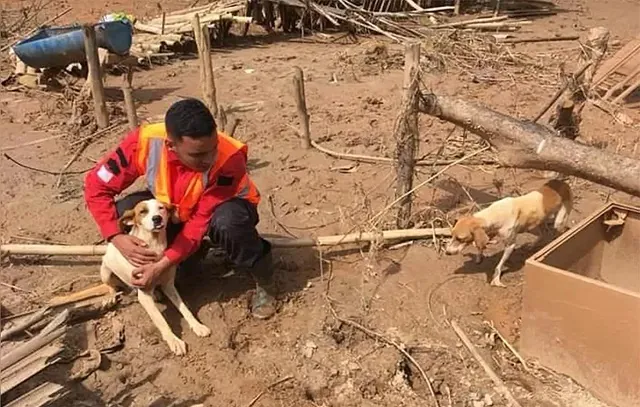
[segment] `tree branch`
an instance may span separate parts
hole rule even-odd
[[[510,167],[553,171],[581,178],[640,197],[640,161],[558,137],[555,133],[546,127],[527,121],[522,121],[477,104],[446,96],[441,96],[428,92],[423,92],[420,99],[419,111],[453,123],[467,129],[486,140],[498,150],[498,158],[502,165]]]

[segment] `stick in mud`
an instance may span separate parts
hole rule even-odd
[[[456,334],[464,345],[483,369],[496,386],[496,390],[508,401],[508,405],[514,407],[521,407],[521,406],[502,380],[482,357],[468,337],[455,321],[451,320],[450,324]]]
[[[294,89],[294,94],[296,102],[297,110],[301,123],[301,128],[300,132],[301,136],[301,144],[304,149],[310,149],[311,147],[309,115],[307,110],[304,81],[304,75],[302,69],[296,66],[294,69],[293,83]]]
[[[406,194],[413,188],[413,177],[415,166],[415,156],[419,140],[418,117],[418,103],[420,68],[420,42],[405,44],[405,59],[403,93],[402,104],[394,126],[394,134],[396,145],[396,176],[397,180],[395,198],[402,197],[399,203],[396,220],[398,229],[403,229],[409,227],[412,203],[412,194]]]
[[[99,60],[95,29],[93,25],[86,25],[83,27],[84,37],[84,43],[88,68],[88,79],[91,83],[92,96],[94,103],[95,115],[98,127],[102,129],[109,125],[109,118],[105,102],[104,87],[102,81],[101,69]]]
[[[129,127],[132,131],[138,126],[138,122],[134,98],[133,99],[132,89],[133,71],[132,67],[127,67],[127,72],[123,76],[123,84],[122,88]]]
[[[200,67],[202,86],[202,90],[205,103],[211,111],[214,117],[218,118],[218,108],[216,96],[216,91],[215,80],[213,72],[211,57],[211,48],[209,30],[207,24],[201,25],[199,15],[195,14],[192,21],[192,25],[197,45],[200,63]]]

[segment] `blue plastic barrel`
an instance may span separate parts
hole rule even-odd
[[[39,68],[65,67],[71,63],[82,62],[86,61],[83,30],[81,25],[75,24],[70,26],[54,27],[42,27],[34,35],[19,42],[13,48],[15,55],[29,67]],[[129,22],[116,21],[95,24],[97,45],[117,55],[128,55],[132,43],[133,29]]]

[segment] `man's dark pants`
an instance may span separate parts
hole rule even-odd
[[[273,271],[271,261],[271,247],[269,243],[260,237],[256,229],[259,219],[257,208],[248,201],[238,198],[233,198],[216,207],[211,220],[208,235],[214,245],[223,249],[227,257],[238,271],[249,272],[259,284],[271,280]],[[116,208],[119,218],[127,209],[133,209],[138,202],[154,198],[150,191],[139,191],[131,194],[116,201]],[[167,238],[169,245],[182,228],[182,224],[176,224],[170,223],[167,228]]]

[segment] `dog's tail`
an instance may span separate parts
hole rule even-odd
[[[547,184],[552,183],[551,187],[557,192],[561,199],[560,207],[556,215],[554,222],[554,228],[561,233],[566,226],[568,221],[568,218],[572,210],[573,202],[572,192],[569,186],[566,182],[557,179],[551,181]]]

